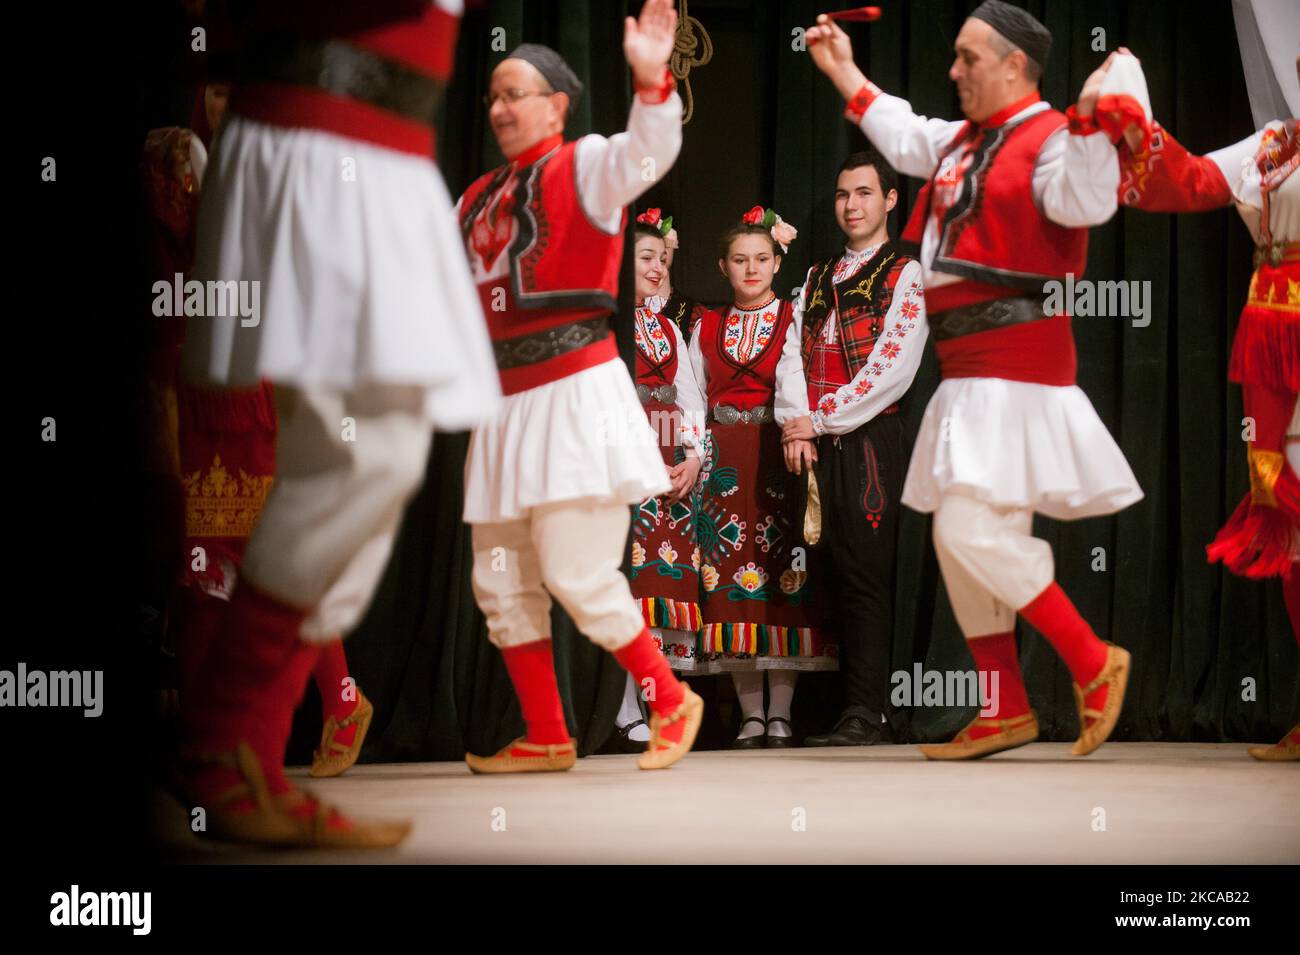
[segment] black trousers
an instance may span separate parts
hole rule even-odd
[[[892,645],[894,569],[901,494],[908,461],[901,414],[882,414],[852,432],[840,436],[822,435],[817,442],[818,462],[815,469],[822,509],[822,538],[818,548],[821,584],[817,598],[825,612],[823,619],[837,632],[845,692],[844,716],[858,716],[875,725],[891,720],[889,671]]]

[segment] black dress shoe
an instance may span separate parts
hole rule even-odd
[[[887,729],[884,725],[876,725],[859,716],[849,716],[841,719],[829,734],[806,737],[805,746],[815,747],[836,746],[856,746],[875,745],[892,741]]]
[[[766,724],[763,719],[756,717],[748,717],[742,724],[741,729],[750,722],[756,722],[764,728],[764,733],[757,734],[747,737],[738,737],[731,742],[730,748],[734,750],[747,750],[764,748],[766,741]]]
[[[784,736],[774,736],[769,731],[766,735],[766,748],[772,749],[795,748],[797,745],[792,735]],[[767,720],[767,725],[770,729],[771,723],[778,722],[785,724],[789,728],[791,724],[787,719],[779,717],[772,717]]]
[[[635,727],[647,725],[644,720],[638,719],[624,726],[616,726],[616,733],[613,744],[619,753],[627,754],[644,753],[648,748],[648,740],[640,741],[631,739],[629,734]]]

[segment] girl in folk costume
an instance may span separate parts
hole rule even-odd
[[[695,667],[698,632],[701,626],[699,602],[699,550],[695,540],[694,523],[698,502],[695,485],[701,469],[700,449],[705,431],[706,400],[688,359],[686,342],[677,325],[648,304],[668,272],[665,235],[672,224],[644,212],[637,218],[634,260],[637,296],[634,332],[636,351],[636,390],[659,444],[672,486],[669,492],[643,499],[633,520],[631,588],[646,625],[674,669],[689,671]],[[630,675],[616,726],[625,750],[641,751],[650,736],[640,712],[638,687]]]
[[[1300,126],[1295,118],[1270,123],[1238,143],[1201,156],[1190,155],[1163,127],[1151,120],[1146,84],[1138,60],[1122,51],[1107,61],[1109,69],[1094,104],[1097,124],[1119,142],[1121,204],[1152,211],[1193,212],[1235,205],[1256,243],[1255,270],[1236,331],[1228,371],[1229,379],[1242,385],[1244,413],[1255,422],[1255,436],[1246,449],[1251,488],[1206,551],[1211,562],[1220,561],[1235,574],[1257,579],[1281,577],[1287,610],[1296,639],[1300,642],[1300,574],[1294,563],[1300,556],[1300,390]],[[1249,749],[1254,758],[1269,761],[1300,759],[1300,728],[1298,724],[1276,745]]]
[[[191,384],[177,375],[185,318],[168,317],[167,380],[175,383],[177,454],[184,500],[184,579],[176,598],[173,617],[182,707],[203,668],[208,644],[233,590],[246,544],[273,482],[277,425],[272,384],[267,380],[252,388],[212,389]],[[168,242],[154,244],[156,276],[170,279],[176,272],[189,273],[193,262],[195,214],[210,147],[225,116],[230,90],[229,83],[207,83],[199,88],[189,130],[172,127],[152,131],[146,139],[145,178],[158,221],[166,226]],[[324,731],[309,774],[319,777],[340,775],[355,763],[374,710],[350,678],[341,640],[336,636],[322,646],[313,674],[322,702]]]
[[[704,310],[704,306],[673,288],[671,270],[679,242],[677,231],[673,226],[673,216],[663,217],[659,208],[649,208],[637,220],[658,228],[663,237],[666,249],[666,261],[661,282],[646,302],[653,310],[662,314],[677,326],[688,342],[691,330]]]
[[[725,309],[705,312],[692,334],[690,352],[697,378],[705,384],[710,422],[701,511],[696,523],[703,585],[703,620],[699,672],[731,672],[744,716],[736,748],[792,746],[790,711],[798,670],[834,669],[834,653],[811,623],[808,576],[793,511],[798,494],[784,463],[780,428],[775,424],[773,402],[782,347],[792,316],[791,304],[772,293],[772,282],[795,230],[770,211],[756,206],[723,237],[719,267],[734,289],[735,303]],[[764,716],[763,673],[768,672],[769,703]]]

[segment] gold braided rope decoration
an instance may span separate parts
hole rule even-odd
[[[713,54],[712,42],[702,24],[696,19],[688,15],[687,0],[679,0],[679,13],[673,52],[670,59],[670,68],[674,76],[683,86],[685,107],[682,121],[683,125],[689,122],[693,114],[694,103],[688,76],[691,69],[709,63]]]

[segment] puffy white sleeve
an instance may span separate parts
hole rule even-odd
[[[1255,161],[1265,130],[1261,129],[1235,144],[1207,153],[1204,158],[1216,165],[1222,173],[1235,200],[1257,209],[1262,208],[1262,197],[1260,189],[1258,168]]]
[[[611,236],[620,229],[623,209],[650,188],[669,171],[680,150],[682,135],[681,123],[682,101],[675,91],[663,103],[649,104],[635,95],[629,114],[627,130],[608,138],[597,135],[588,135],[579,140],[576,148],[575,167],[578,194],[584,210],[594,223]]]
[[[1099,225],[1109,220],[1117,210],[1120,170],[1117,152],[1105,133],[1098,131],[1086,135],[1073,133],[1065,126],[1047,138],[1039,152],[1032,177],[1032,193],[1036,204],[1048,219],[1061,226],[1072,228]]]
[[[776,369],[776,385],[774,401],[774,416],[777,423],[781,425],[796,418],[809,415],[806,378],[802,358],[802,323],[803,313],[809,290],[807,285],[814,267],[810,268],[804,284],[794,301],[791,321],[788,328]]]
[[[697,320],[692,328],[691,337],[688,349],[688,356],[697,386],[705,396],[707,416],[707,394],[708,378],[706,365],[704,360],[700,343],[700,332],[702,321]]]
[[[941,152],[958,134],[966,123],[928,118],[915,114],[906,100],[882,92],[870,81],[861,96],[850,103],[846,112],[895,170],[905,175],[927,179],[932,176],[938,165]]]
[[[695,371],[695,363],[691,360],[690,349],[676,323],[664,318],[661,323],[669,327],[674,338],[679,358],[673,383],[676,389],[676,404],[681,412],[680,441],[689,457],[699,457],[707,431],[707,400],[703,386]]]

